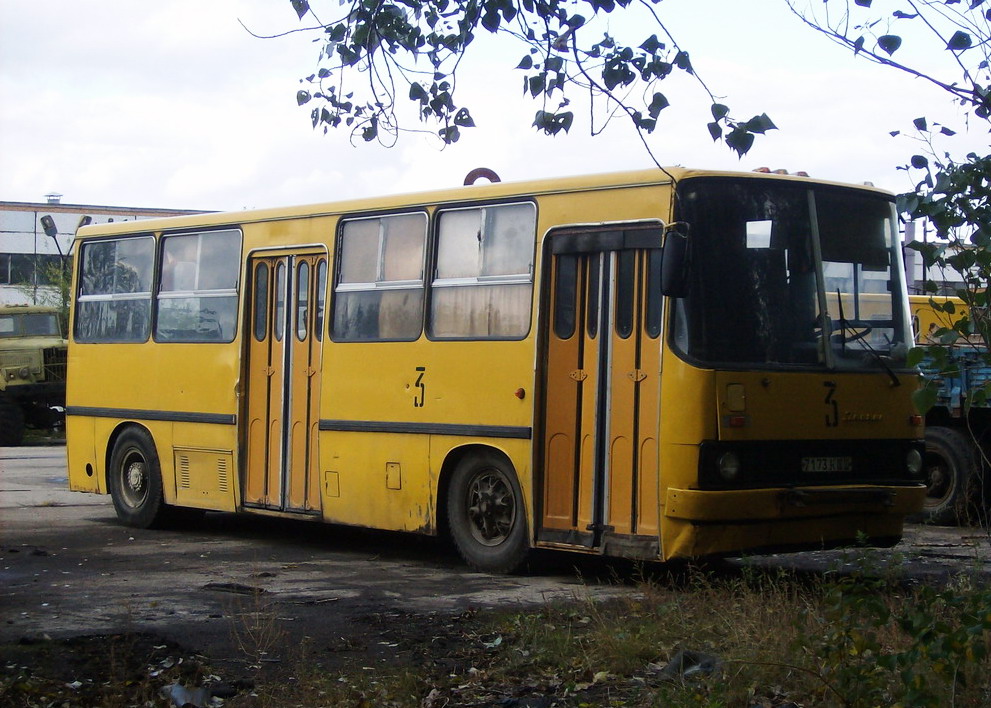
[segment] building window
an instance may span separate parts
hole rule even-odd
[[[452,210],[441,213],[438,227],[437,264],[431,292],[430,335],[434,338],[517,339],[527,336],[530,322],[536,212],[532,203]]]
[[[418,338],[422,329],[424,250],[427,226],[427,214],[415,213],[345,221],[341,229],[338,274],[335,292],[332,338],[337,341],[400,340],[410,341]]]

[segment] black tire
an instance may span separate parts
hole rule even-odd
[[[925,467],[927,494],[922,514],[923,522],[940,525],[960,525],[968,522],[972,505],[975,500],[975,472],[981,461],[975,444],[965,432],[952,428],[934,426],[926,429],[925,436],[926,453],[925,458]]]
[[[127,525],[139,528],[150,528],[161,525],[166,519],[168,508],[164,502],[161,469],[153,439],[147,431],[141,428],[132,427],[124,431],[118,438],[113,449],[108,477],[108,486],[118,518]]]
[[[484,572],[505,574],[514,571],[523,563],[529,550],[526,517],[522,494],[514,471],[509,463],[499,454],[481,452],[467,455],[458,465],[453,474],[448,490],[448,518],[451,535],[460,554],[470,567]]]
[[[19,446],[23,443],[25,429],[23,412],[20,407],[15,404],[7,402],[0,402],[0,446],[6,447]]]

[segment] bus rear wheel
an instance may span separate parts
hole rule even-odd
[[[477,570],[493,573],[510,573],[521,565],[528,552],[527,526],[520,488],[514,471],[502,457],[493,453],[473,453],[464,458],[455,469],[448,491],[448,518],[451,535],[460,554],[469,566]]]
[[[117,438],[111,457],[108,484],[115,509],[119,519],[129,526],[148,529],[164,522],[167,510],[164,500],[160,465],[153,439],[148,432],[140,428],[128,428]]]

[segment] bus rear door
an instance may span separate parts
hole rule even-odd
[[[317,251],[268,252],[252,256],[249,261],[251,305],[247,354],[246,454],[244,462],[242,496],[244,506],[281,511],[318,514],[321,508],[319,490],[318,455],[319,401],[321,373],[321,349],[325,326],[324,316],[328,266],[326,253]]]

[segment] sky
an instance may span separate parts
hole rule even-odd
[[[316,71],[317,48],[312,35],[296,33],[273,39],[255,39],[244,28],[272,36],[301,26],[288,0],[45,0],[0,0],[0,201],[44,201],[46,193],[61,193],[63,203],[177,209],[233,210],[318,202],[457,186],[473,167],[491,167],[506,181],[644,168],[652,165],[637,136],[621,121],[593,139],[579,114],[569,135],[548,138],[529,127],[539,106],[522,95],[522,72],[512,70],[525,51],[483,38],[480,55],[465,65],[459,88],[477,123],[457,144],[444,148],[420,135],[403,136],[396,147],[351,143],[348,132],[312,130],[308,107],[295,104],[300,79]],[[910,131],[912,119],[924,115],[961,131],[944,146],[959,155],[989,149],[986,124],[967,131],[961,112],[939,91],[921,81],[857,59],[809,29],[788,13],[784,0],[662,0],[655,9],[691,56],[696,70],[738,119],[766,111],[780,129],[767,133],[743,159],[708,135],[709,99],[694,83],[680,78],[661,88],[673,105],[664,111],[650,147],[664,165],[746,170],[762,166],[806,171],[816,177],[858,183],[867,181],[899,193],[912,187],[906,172],[897,170],[919,148],[909,138],[889,136],[891,130]],[[643,36],[642,23],[615,13],[609,31]],[[338,0],[310,0],[330,16]]]

